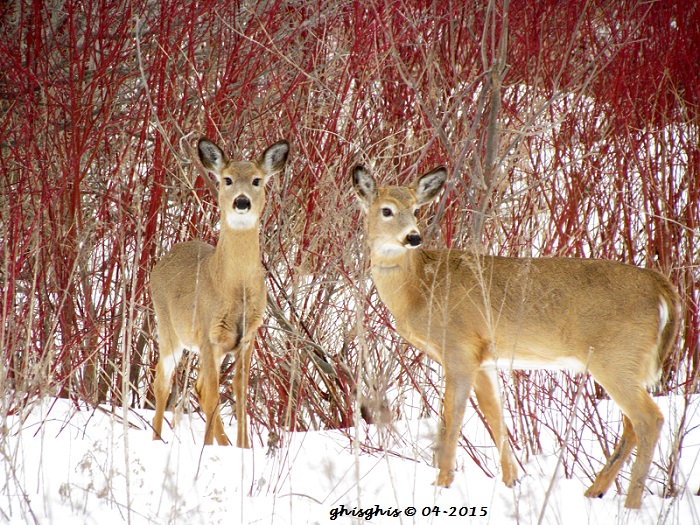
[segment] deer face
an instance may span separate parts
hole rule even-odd
[[[230,162],[219,175],[219,189],[218,200],[222,219],[231,229],[246,229],[253,228],[257,223],[261,215],[265,201],[265,191],[266,175],[254,162]]]
[[[422,240],[416,217],[419,207],[433,200],[439,193],[444,183],[447,173],[444,168],[439,168],[423,176],[411,187],[388,186],[377,189],[375,179],[359,165],[353,172],[354,188],[361,205],[367,214],[367,224],[370,248],[374,265],[383,259],[391,259],[403,256],[408,250],[420,247]]]
[[[414,190],[406,188],[388,187],[379,190],[367,213],[369,240],[373,258],[391,258],[403,255],[405,251],[420,246],[422,241],[417,222],[416,215],[418,211],[418,206]]]
[[[265,186],[268,180],[276,173],[282,170],[286,162],[289,149],[288,143],[283,141],[273,144],[255,161],[246,161],[234,162],[229,160],[218,146],[206,139],[201,139],[198,145],[200,158],[205,168],[219,178],[219,193],[218,198],[222,224],[234,229],[249,229],[257,226],[265,204]]]

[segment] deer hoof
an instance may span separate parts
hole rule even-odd
[[[454,470],[440,470],[436,479],[434,485],[443,487],[448,488],[452,483],[454,479]]]

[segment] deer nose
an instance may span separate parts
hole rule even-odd
[[[418,233],[411,233],[406,236],[406,240],[408,244],[412,247],[419,247],[422,241],[421,235]]]
[[[247,196],[241,195],[236,197],[234,201],[234,208],[238,211],[248,211],[251,207],[251,201]]]

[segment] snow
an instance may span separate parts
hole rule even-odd
[[[204,426],[198,414],[176,416],[173,430],[166,430],[167,443],[152,441],[148,423],[152,417],[151,411],[80,408],[66,400],[47,399],[31,406],[26,413],[7,417],[0,442],[6,480],[0,487],[0,523],[171,524],[276,524],[363,523],[361,518],[342,515],[331,521],[332,511],[362,511],[367,523],[405,524],[510,523],[579,524],[676,523],[681,525],[700,523],[699,498],[693,495],[700,486],[700,396],[689,402],[678,480],[684,488],[678,497],[662,499],[659,471],[648,483],[641,511],[624,510],[624,495],[616,494],[615,485],[603,499],[590,500],[582,496],[589,479],[565,479],[557,461],[557,449],[553,439],[546,452],[530,459],[516,489],[508,489],[497,479],[490,478],[460,449],[458,453],[458,470],[453,487],[446,489],[432,486],[437,471],[430,466],[437,422],[429,419],[394,423],[390,428],[360,427],[346,431],[324,431],[288,434],[283,447],[271,452],[256,438],[251,451],[228,447],[202,447]],[[685,400],[676,397],[657,399],[667,421],[655,459],[666,458]],[[497,472],[495,449],[477,419],[468,416],[462,431],[472,443],[486,451],[492,471]],[[381,442],[383,450],[371,452],[361,444]],[[602,453],[593,441],[588,452],[602,460]],[[629,466],[619,480],[626,492]],[[409,508],[416,508],[415,516],[406,516]],[[229,426],[227,433],[235,436],[235,429]]]

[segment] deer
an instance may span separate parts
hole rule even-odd
[[[442,420],[435,457],[438,470],[435,486],[449,487],[454,480],[456,450],[467,402],[472,390],[498,451],[503,484],[512,488],[517,480],[517,467],[507,439],[497,375],[497,369],[567,369],[577,373],[589,373],[623,411],[623,430],[616,447],[584,496],[602,498],[636,445],[637,455],[633,464],[625,507],[640,509],[646,479],[663,423],[663,415],[645,387],[658,380],[662,363],[675,344],[680,324],[680,299],[676,288],[659,272],[609,260],[560,257],[522,258],[490,256],[477,249],[425,249],[418,225],[418,209],[436,199],[444,187],[448,170],[442,166],[421,176],[410,185],[378,187],[373,175],[360,164],[352,169],[353,188],[364,215],[366,241],[369,246],[371,277],[381,300],[393,316],[396,333],[442,366],[444,377],[444,394],[441,411]]]
[[[162,428],[165,409],[172,385],[173,375],[185,348],[199,353],[199,369],[195,385],[195,391],[206,422],[204,445],[213,445],[214,438],[220,446],[230,445],[219,412],[219,379],[222,362],[229,353],[235,358],[233,385],[237,422],[237,448],[250,448],[247,414],[247,394],[254,339],[261,324],[267,301],[264,269],[262,265],[259,237],[260,221],[266,198],[265,187],[272,176],[284,170],[290,145],[282,140],[271,145],[254,161],[231,161],[216,144],[205,137],[197,141],[199,157],[205,169],[219,180],[218,205],[220,216],[220,231],[216,247],[197,239],[177,244],[153,267],[150,276],[150,288],[156,316],[159,353],[154,384],[156,406],[153,424],[153,440],[163,440]]]

